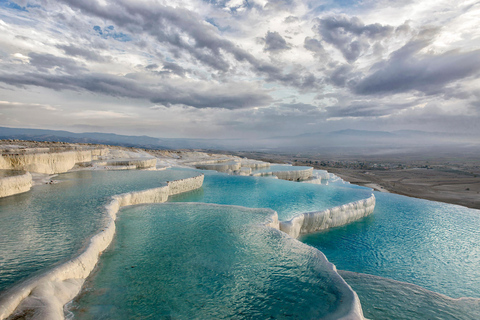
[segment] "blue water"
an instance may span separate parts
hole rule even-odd
[[[424,320],[428,319],[451,320],[476,320],[480,319],[480,299],[462,298],[464,299],[453,299],[445,296],[408,283],[400,282],[385,278],[347,271],[339,271],[340,274],[359,296],[361,302],[364,315],[367,319],[374,320]]]
[[[424,288],[453,297],[480,297],[480,211],[459,206],[407,197],[393,194],[375,192],[376,206],[373,215],[348,225],[330,230],[302,237],[300,240],[319,249],[340,269],[375,275],[418,285]]]
[[[104,217],[103,208],[111,195],[161,186],[164,181],[184,178],[197,175],[194,171],[170,170],[160,171],[82,171],[63,174],[55,178],[60,183],[37,186],[29,192],[0,199],[0,292],[13,284],[74,255],[98,229],[102,226]]]
[[[334,275],[320,252],[289,237],[277,230],[259,226],[273,212],[266,210],[199,204],[172,203],[166,204],[131,207],[121,210],[117,223],[117,232],[115,244],[102,256],[100,267],[87,284],[87,290],[74,302],[73,309],[76,318],[81,319],[319,319],[328,315],[338,319],[342,314],[342,303],[348,304],[351,298],[345,285],[339,286],[338,277]]]
[[[121,211],[113,247],[102,256],[98,272],[89,283],[76,311],[78,318],[159,318],[215,318],[317,318],[330,312],[338,306],[339,292],[325,279],[325,269],[319,252],[281,234],[253,225],[266,217],[263,210],[246,211],[240,208],[209,212],[203,204],[187,205],[179,213],[178,205],[132,207]],[[376,192],[377,202],[373,215],[346,226],[303,237],[302,241],[320,250],[340,269],[361,273],[341,273],[358,293],[367,317],[373,319],[479,319],[479,300],[455,300],[421,289],[427,289],[453,297],[480,297],[480,211],[458,206]],[[104,218],[103,208],[111,195],[157,187],[163,182],[198,175],[198,170],[170,169],[166,171],[85,171],[63,174],[56,178],[61,183],[36,187],[30,192],[0,199],[0,291],[34,274],[49,268],[74,255],[101,226]],[[276,210],[281,220],[289,219],[297,213],[319,210],[370,197],[371,189],[336,182],[325,185],[315,185],[258,177],[231,176],[204,170],[206,176],[203,188],[170,198],[172,202],[204,202]],[[417,289],[390,279],[411,283],[423,287]],[[365,273],[382,277],[371,278]],[[297,304],[306,307],[301,312]]]
[[[358,200],[368,198],[372,193],[370,189],[341,184],[328,186],[287,181],[263,177],[239,176],[230,176],[225,174],[204,170],[205,178],[202,189],[171,197],[169,201],[180,202],[199,202],[232,205],[238,205],[253,208],[268,208],[277,211],[280,220],[287,220],[299,213],[321,210]]]

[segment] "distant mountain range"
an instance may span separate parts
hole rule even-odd
[[[73,143],[91,143],[155,149],[201,149],[235,151],[254,151],[292,153],[352,154],[368,154],[395,153],[424,151],[428,149],[442,148],[455,149],[478,149],[480,145],[480,139],[466,135],[409,130],[391,131],[344,130],[329,132],[319,132],[299,135],[245,140],[237,139],[186,139],[158,138],[146,136],[133,136],[94,132],[76,133],[65,131],[0,127],[0,139],[13,139],[43,141],[57,141]]]

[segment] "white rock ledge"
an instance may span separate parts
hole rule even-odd
[[[11,154],[3,154],[0,158],[0,169],[21,170],[38,173],[50,174],[54,174],[66,172],[74,167],[76,163],[83,162],[88,162],[93,160],[100,156],[105,152],[104,149],[90,149],[88,150],[79,150],[63,152],[39,153]]]
[[[29,191],[31,188],[33,183],[32,180],[32,176],[28,171],[24,174],[0,178],[0,198],[21,193]]]
[[[85,164],[81,164],[84,166],[91,166],[96,165],[94,166],[123,167],[135,169],[142,169],[155,168],[157,164],[157,158],[137,158],[135,159],[117,159],[102,161],[98,161],[88,162]]]
[[[288,234],[293,238],[297,238],[302,234],[306,234],[334,227],[341,226],[370,215],[374,211],[376,200],[373,194],[368,198],[321,211],[302,213],[297,215],[290,220],[280,222],[280,230]]]
[[[251,175],[253,176],[274,176],[278,178],[279,179],[293,181],[303,181],[311,178],[313,173],[313,168],[310,168],[301,170],[281,171],[277,171],[267,172],[255,173]]]
[[[63,306],[73,299],[80,291],[84,281],[94,268],[102,252],[110,245],[115,233],[115,222],[117,213],[121,207],[130,205],[166,202],[170,195],[176,194],[200,188],[203,184],[204,174],[190,178],[168,182],[165,186],[146,190],[121,194],[112,197],[111,201],[106,207],[108,215],[106,225],[100,232],[92,237],[87,247],[76,257],[62,264],[47,272],[32,278],[4,292],[0,297],[0,320],[8,317],[19,318],[27,314],[29,319],[56,320],[64,319]]]

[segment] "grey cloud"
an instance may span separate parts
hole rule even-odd
[[[159,71],[155,70],[159,68],[159,64],[152,64],[145,66],[145,69],[150,70],[159,75],[166,76],[174,74],[181,77],[185,77],[186,73],[192,71],[186,69],[175,63],[171,62],[164,62],[163,65],[162,69]]]
[[[70,90],[79,91],[83,90],[112,96],[139,99],[147,99],[154,103],[160,103],[167,106],[174,105],[184,105],[196,108],[212,108],[235,109],[248,108],[268,105],[272,100],[267,92],[257,89],[248,84],[211,85],[186,83],[176,84],[166,83],[155,86],[149,86],[128,78],[102,74],[57,75],[40,73],[8,74],[2,73],[0,77],[0,81],[10,85],[22,87],[30,85],[48,88],[56,90]]]
[[[361,20],[356,17],[349,18],[342,16],[338,16],[334,17],[329,17],[321,19],[317,18],[316,21],[317,24],[314,29],[322,38],[326,42],[331,44],[337,48],[348,62],[353,62],[359,58],[361,54],[368,50],[374,41],[381,40],[387,37],[393,33],[394,28],[390,26],[384,26],[377,23],[375,24],[365,25]]]
[[[279,82],[283,84],[288,86],[292,86],[298,88],[302,90],[308,90],[317,88],[321,85],[321,81],[315,77],[316,76],[309,72],[304,73],[303,74],[301,70],[297,72],[288,73],[286,74],[282,72],[282,69],[275,67],[271,65],[266,65],[262,66],[259,66],[259,70],[267,75],[267,81],[275,82]]]
[[[264,39],[265,43],[264,51],[277,52],[290,49],[290,47],[282,36],[277,32],[272,32],[268,31]]]
[[[151,64],[144,67],[149,70],[153,69],[157,69],[159,67],[158,64]]]
[[[29,52],[30,62],[31,65],[36,67],[39,71],[43,72],[47,72],[49,69],[53,69],[67,73],[72,74],[86,70],[84,67],[80,66],[72,59],[55,56],[51,54],[40,54],[32,52],[30,54]]]
[[[342,106],[338,105],[325,108],[328,117],[374,117],[388,115],[398,111],[412,107],[414,103],[395,104],[393,103],[389,104],[381,103],[377,101],[373,102],[367,102],[357,102],[346,106]]]
[[[138,2],[119,1],[101,5],[96,1],[83,1],[63,0],[73,8],[77,8],[88,14],[112,21],[119,27],[125,29],[131,34],[148,33],[158,41],[170,45],[173,54],[179,50],[184,50],[196,59],[217,70],[225,72],[230,68],[229,63],[223,55],[222,50],[231,53],[237,58],[248,54],[229,41],[218,36],[214,27],[203,22],[196,13],[182,8],[176,8],[159,5],[144,6]],[[193,43],[185,40],[185,35],[192,39]]]
[[[105,62],[110,60],[100,55],[94,51],[89,49],[81,48],[74,45],[58,45],[57,48],[62,49],[67,55],[75,57],[82,57],[88,60],[93,61],[101,62]]]
[[[314,52],[315,56],[319,57],[328,58],[324,48],[321,42],[321,41],[318,40],[310,37],[306,37],[304,41],[304,48],[312,52]]]
[[[339,87],[344,87],[346,86],[348,81],[349,81],[354,77],[353,68],[349,65],[339,65],[341,66],[337,67],[330,72],[329,77],[329,82],[330,82]]]
[[[165,62],[163,66],[162,71],[160,71],[160,73],[167,74],[173,74],[177,75],[181,77],[185,77],[185,75],[189,70],[186,69],[175,63],[169,62]]]
[[[294,0],[269,0],[265,6],[265,9],[278,11],[287,10],[293,9],[296,5]]]
[[[461,52],[457,50],[446,52],[442,54],[421,54],[417,52],[425,47],[429,42],[428,40],[413,40],[397,51],[392,54],[388,60],[381,64],[376,65],[373,72],[356,83],[353,87],[354,92],[361,95],[386,94],[406,92],[414,90],[423,92],[427,94],[441,94],[444,86],[454,81],[468,77],[477,75],[480,70],[480,50],[476,50],[468,52]]]
[[[312,77],[309,73],[303,74],[297,71],[285,75],[282,69],[267,62],[259,60],[248,52],[240,48],[232,42],[219,36],[216,29],[209,24],[205,24],[196,13],[185,9],[152,4],[147,7],[137,2],[118,1],[101,5],[95,0],[84,1],[62,0],[71,7],[81,9],[84,13],[109,20],[121,28],[125,28],[131,34],[148,33],[161,43],[168,44],[170,48],[170,52],[177,58],[181,57],[181,52],[187,52],[200,62],[221,72],[232,71],[227,59],[224,54],[229,52],[238,62],[248,62],[255,73],[266,77],[266,81],[277,81],[285,85],[294,86],[304,89],[312,85]],[[194,41],[185,41],[185,35]],[[284,4],[290,4],[287,0]]]
[[[285,18],[284,22],[287,23],[292,23],[300,21],[300,19],[298,17],[294,16],[289,16]]]

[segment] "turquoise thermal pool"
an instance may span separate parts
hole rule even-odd
[[[189,177],[199,174],[193,171],[175,170],[170,169],[161,171],[81,171],[63,174],[53,178],[59,183],[37,186],[29,192],[0,199],[0,292],[13,284],[18,282],[61,261],[68,259],[84,246],[87,240],[103,226],[104,214],[104,206],[112,195],[161,186],[166,181]]]
[[[280,231],[262,226],[272,214],[271,210],[190,203],[145,205],[123,209],[117,221],[117,238],[112,247],[102,256],[99,270],[93,275],[87,285],[89,289],[71,306],[77,319],[131,319],[136,318],[175,319],[319,319],[328,316],[335,319],[348,313],[354,295],[320,252],[289,237]]]
[[[26,193],[0,199],[0,292],[25,279],[50,269],[75,255],[105,223],[105,206],[113,195],[158,187],[169,181],[205,174],[203,188],[170,197],[167,204],[128,207],[120,210],[114,242],[101,257],[97,269],[85,284],[83,292],[69,306],[69,317],[84,319],[160,318],[171,319],[239,318],[316,319],[323,317],[335,319],[351,309],[353,299],[352,292],[331,268],[324,255],[339,269],[340,273],[358,294],[366,317],[370,319],[479,319],[480,299],[454,300],[445,296],[480,298],[480,250],[479,211],[458,206],[375,192],[377,202],[374,214],[348,225],[305,236],[296,241],[279,231],[264,226],[275,209],[280,220],[288,220],[300,213],[322,210],[370,197],[372,190],[338,181],[320,185],[286,181],[267,177],[232,176],[211,171],[178,168],[161,171],[82,171],[62,174],[54,178],[58,183],[38,186]]]
[[[171,197],[170,201],[177,202],[200,202],[243,206],[253,208],[268,208],[277,211],[280,220],[289,220],[296,214],[313,211],[318,211],[370,197],[372,193],[370,189],[358,187],[346,184],[320,185],[294,182],[266,177],[233,176],[204,169],[205,179],[202,189]]]
[[[480,211],[459,206],[385,193],[375,193],[377,203],[373,214],[361,220],[345,226],[314,234],[304,236],[300,240],[321,250],[339,269],[375,275],[418,285],[422,287],[454,298],[465,297],[480,298]]]

